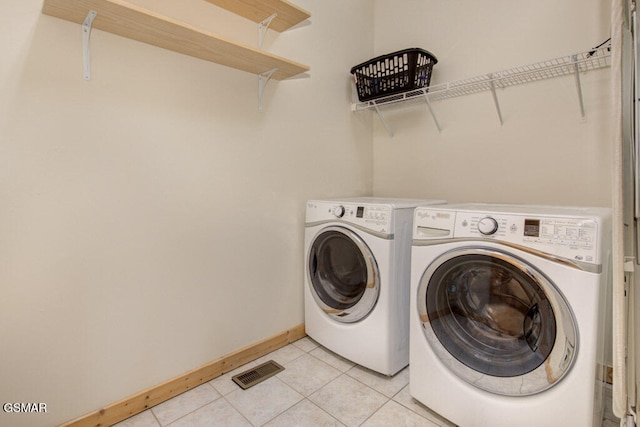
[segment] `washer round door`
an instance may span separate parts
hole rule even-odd
[[[496,394],[511,396],[526,396],[546,390],[562,379],[572,366],[577,352],[577,329],[573,315],[566,301],[554,284],[543,274],[520,258],[494,249],[470,247],[452,250],[440,256],[424,272],[418,288],[418,309],[424,335],[438,357],[451,371],[470,384]]]
[[[332,318],[340,322],[349,323],[356,322],[366,317],[373,309],[378,299],[380,288],[378,267],[371,251],[364,241],[355,233],[344,227],[333,226],[322,229],[314,238],[310,246],[308,258],[308,270],[310,286],[310,290],[315,300],[322,310]]]

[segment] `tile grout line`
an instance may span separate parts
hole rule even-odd
[[[151,414],[158,425],[158,426],[162,427],[162,424],[158,418],[153,410],[153,408],[151,408],[148,410],[152,413]]]
[[[217,398],[200,406],[176,419],[171,421],[165,425],[162,424],[156,415],[154,411],[155,406],[149,409],[160,427],[169,427],[173,424],[182,419],[192,414],[213,403],[225,397],[216,390],[211,383],[211,381],[207,382],[202,384],[201,386],[207,384],[220,396]],[[188,390],[190,391],[194,389]]]
[[[240,409],[233,405],[233,403],[226,398],[226,395],[222,396],[222,397],[228,405],[236,411],[242,418],[246,420],[249,425],[253,426],[253,423],[246,417],[244,413],[240,411]]]
[[[337,422],[341,424],[343,424],[341,421],[334,416],[318,405],[317,404],[306,397],[305,398],[304,400],[308,401],[309,403],[313,405],[324,413],[326,414]]]
[[[333,366],[321,359],[310,353],[319,348],[324,348],[313,341],[314,345],[310,350],[306,350],[296,345],[296,347],[303,351],[303,354],[306,354],[318,361],[330,367],[339,371],[340,373],[338,376],[311,393],[307,396],[303,396],[303,400],[308,402],[326,414],[332,419],[341,424],[346,426],[342,421],[330,413],[310,399],[308,398],[312,395],[316,393],[324,387],[340,378],[340,377],[345,375],[347,371],[353,368],[353,366],[348,369],[344,371]],[[291,344],[295,345],[296,341]],[[299,356],[298,358],[294,359],[295,360],[303,356]],[[301,401],[296,403],[297,406]],[[286,410],[291,409],[294,405]],[[312,340],[307,337],[310,341]],[[283,381],[285,384],[287,383]]]

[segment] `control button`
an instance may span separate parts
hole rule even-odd
[[[518,228],[516,224],[512,224],[510,228],[510,230],[513,234],[514,233],[516,232]]]
[[[337,218],[339,218],[343,217],[345,212],[345,208],[342,206],[335,206],[337,207],[333,207],[332,212]]]
[[[485,217],[480,219],[477,225],[478,231],[484,235],[491,235],[495,233],[498,229],[498,222],[493,218],[489,217]]]

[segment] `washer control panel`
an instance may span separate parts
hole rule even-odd
[[[427,240],[448,238],[493,239],[533,249],[578,261],[593,263],[600,263],[599,235],[599,222],[597,218],[562,216],[555,216],[535,214],[474,212],[470,211],[451,211],[428,208],[418,208],[415,212],[413,235],[414,240]]]
[[[333,220],[346,222],[379,232],[385,233],[389,233],[393,225],[392,207],[388,205],[364,204],[340,202],[310,201],[307,203],[306,220],[307,223],[323,222]]]

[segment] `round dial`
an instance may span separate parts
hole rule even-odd
[[[495,233],[498,229],[498,222],[493,218],[489,217],[485,217],[480,219],[477,225],[478,231],[484,235],[491,235]]]
[[[336,206],[332,208],[332,212],[337,218],[341,218],[344,214],[345,212],[345,208],[342,206]]]

